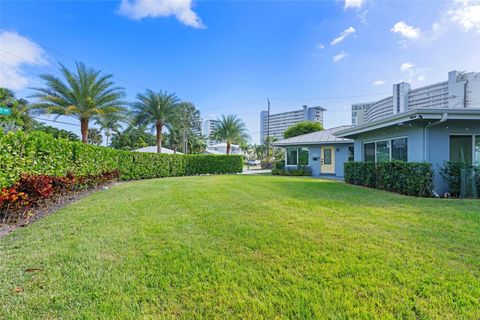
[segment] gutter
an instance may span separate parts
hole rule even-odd
[[[430,124],[425,125],[423,130],[424,138],[424,154],[423,159],[428,162],[428,158],[429,137],[428,133],[430,128],[441,124],[447,121],[448,119],[448,114],[449,113],[445,112],[442,114],[442,118],[438,121],[434,122]]]

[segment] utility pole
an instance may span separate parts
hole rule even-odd
[[[270,102],[268,97],[267,100],[267,106],[268,104],[267,113],[267,137],[266,141],[267,149],[267,161],[269,160],[270,156],[270,141],[269,137],[270,129]]]

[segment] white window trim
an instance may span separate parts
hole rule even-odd
[[[480,163],[480,159],[476,159],[475,156],[476,139],[479,139],[480,141],[480,133],[479,133],[473,132],[475,133],[450,133],[449,137],[452,136],[471,136],[472,138],[472,163],[474,166],[477,162]],[[450,147],[451,149],[451,146]]]
[[[408,161],[408,136],[398,136],[400,137],[395,137],[384,139],[376,140],[372,140],[367,142],[363,142],[362,145],[362,158],[365,163],[365,144],[369,144],[373,143],[375,148],[375,164],[377,161],[377,142],[382,142],[386,141],[390,142],[389,155],[389,161],[392,161],[392,142],[393,140],[402,139],[406,139],[407,141],[407,163]]]

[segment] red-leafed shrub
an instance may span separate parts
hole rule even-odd
[[[5,224],[14,223],[28,213],[30,207],[30,203],[28,200],[28,196],[25,192],[20,192],[14,188],[4,188],[0,190],[0,223]]]
[[[52,177],[45,175],[37,175],[23,174],[16,185],[16,189],[28,195],[31,202],[37,205],[51,198],[53,195]]]
[[[118,180],[120,175],[118,170],[107,171],[97,175],[85,175],[77,177],[73,174],[69,173],[64,177],[59,177],[44,175],[40,175],[24,174],[12,188],[4,188],[0,190],[0,224],[7,224],[14,223],[23,218],[28,217],[32,209],[49,206],[53,201],[61,199],[75,193],[76,191],[89,190],[111,183]]]

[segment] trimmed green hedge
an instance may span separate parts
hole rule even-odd
[[[376,163],[370,162],[345,162],[344,173],[345,182],[352,184],[385,190],[413,196],[428,197],[432,196],[433,186],[433,169],[431,164],[423,162],[419,163],[410,163],[398,161]]]
[[[242,156],[232,155],[179,155],[131,152],[96,146],[54,138],[50,135],[42,132],[33,132],[29,133],[15,132],[4,133],[0,132],[0,188],[13,185],[20,177],[22,173],[51,175],[52,176],[66,176],[69,172],[79,176],[100,174],[104,172],[115,170],[120,171],[120,180],[128,180],[192,175],[238,173],[243,170]]]

